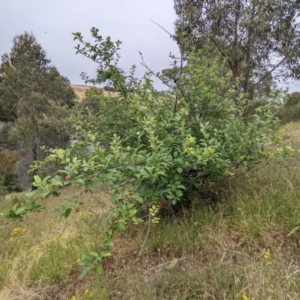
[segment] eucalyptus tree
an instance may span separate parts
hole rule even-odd
[[[2,114],[0,117],[2,121],[19,122],[24,124],[31,137],[29,142],[32,146],[34,160],[38,160],[42,159],[40,126],[45,123],[48,115],[53,112],[52,106],[63,106],[72,107],[74,104],[75,95],[70,86],[69,80],[61,75],[55,67],[51,65],[45,51],[33,35],[26,32],[24,34],[15,36],[13,40],[13,46],[9,54],[3,54],[0,69],[0,111]],[[24,137],[23,133],[20,138]]]
[[[273,81],[290,78],[300,79],[300,35],[298,19],[300,8],[300,0],[267,0],[263,1],[257,0],[174,0],[174,6],[177,17],[175,24],[176,31],[175,38],[184,53],[189,53],[194,50],[201,50],[202,55],[216,54],[226,61],[228,67],[234,78],[239,79],[241,91],[248,93],[249,98],[255,98],[255,92],[262,92],[262,87],[269,88]]]

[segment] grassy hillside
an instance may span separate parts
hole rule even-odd
[[[90,89],[94,89],[101,90],[100,88],[92,86],[84,85],[79,85],[71,84],[71,86],[79,100],[81,101],[84,97],[86,92],[90,90]],[[104,96],[114,96],[118,94],[119,93],[104,91],[103,89]]]
[[[101,221],[108,209],[113,209],[108,201],[108,195],[102,192],[84,198],[85,204],[67,220],[58,220],[58,215],[49,210],[26,217],[25,222],[8,225],[1,219],[0,244],[0,300],[35,299],[70,299],[74,300],[95,299],[146,299],[187,299],[223,300],[297,299],[300,294],[300,192],[299,157],[296,155],[280,162],[275,161],[259,166],[254,171],[231,182],[225,182],[211,189],[218,190],[218,201],[213,202],[199,196],[191,209],[179,215],[165,217],[156,225],[152,225],[148,236],[148,224],[137,227],[132,227],[116,237],[113,255],[104,265],[104,274],[99,278],[89,275],[82,280],[78,280],[81,269],[76,262],[80,255],[87,251],[96,250],[102,239]],[[282,128],[281,132],[286,138],[285,143],[299,149],[300,144],[300,123],[293,123]],[[0,200],[0,210],[21,198],[23,194],[12,194]],[[74,191],[70,188],[65,190],[61,197],[47,199],[46,204],[51,208]]]

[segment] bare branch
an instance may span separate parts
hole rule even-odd
[[[143,250],[146,242],[148,238],[150,232],[151,226],[151,215],[149,211],[149,213],[148,226],[146,235],[141,248],[139,252],[137,257],[139,258],[140,257]]]
[[[286,57],[285,57],[277,64],[268,72],[263,76],[255,83],[252,85],[254,86],[258,85],[260,83],[269,75],[277,68],[286,60]]]
[[[180,90],[181,80],[183,68],[184,59],[183,61],[183,54],[181,50],[180,52],[181,56],[180,63],[179,76],[177,86],[181,93],[182,95],[183,93],[181,89]],[[178,100],[177,95],[176,95],[174,103],[174,114],[175,114],[177,110],[177,106]]]
[[[150,19],[149,20],[155,24],[168,34],[168,35],[174,39],[176,39],[175,35],[174,35],[169,32],[164,28],[160,25],[154,21]]]
[[[158,79],[162,81],[163,85],[164,84],[171,89],[172,89],[175,87],[169,84],[169,83],[156,73],[149,68],[145,62],[143,57],[141,55],[142,60],[141,65],[145,67],[149,72],[151,74],[158,78]]]

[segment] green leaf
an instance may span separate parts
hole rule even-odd
[[[32,198],[37,192],[37,190],[35,190],[30,192],[29,192],[25,194],[27,198]]]
[[[27,207],[23,206],[24,207],[20,207],[16,212],[16,215],[20,215],[21,213],[27,209]]]
[[[179,198],[182,197],[183,194],[181,190],[177,190],[176,192],[176,196]]]
[[[0,216],[8,216],[10,211],[10,209],[4,209],[0,211]]]
[[[99,276],[102,272],[103,269],[101,264],[98,264],[94,266],[94,275]]]
[[[182,168],[178,167],[177,170],[178,173],[182,173]]]
[[[99,256],[99,254],[97,252],[93,251],[91,252],[89,252],[88,255],[98,258]]]
[[[118,227],[120,230],[125,230],[126,229],[125,224],[121,223],[120,224],[119,222]]]
[[[56,206],[53,210],[53,212],[54,212],[58,213],[62,211],[65,207],[63,204],[63,206],[59,205],[60,206]]]
[[[87,275],[90,270],[90,267],[88,267],[84,269],[81,273],[79,278],[82,279]]]
[[[64,213],[64,218],[68,218],[72,210],[72,208],[68,208]]]
[[[35,184],[37,187],[41,186],[42,182],[41,178],[39,177],[41,176],[35,175],[34,178]]]
[[[100,257],[104,258],[112,255],[111,254],[109,251],[103,251],[100,253]]]
[[[178,187],[177,188],[181,189],[186,190],[186,187],[180,184],[176,186]]]

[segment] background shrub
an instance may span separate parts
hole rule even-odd
[[[17,174],[13,173],[9,173],[4,176],[3,183],[4,187],[10,192],[20,192],[22,191],[20,186],[19,177]]]
[[[285,101],[278,111],[278,116],[282,122],[283,124],[300,120],[300,94],[299,92],[295,92],[286,96]]]

